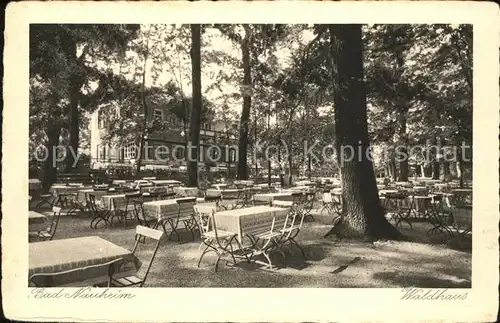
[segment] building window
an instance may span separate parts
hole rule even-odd
[[[175,158],[178,160],[184,160],[185,151],[184,147],[177,146],[173,149],[175,149]]]
[[[136,149],[135,144],[131,143],[132,144],[127,144],[124,148],[124,158],[127,159],[134,159],[136,154]]]
[[[153,114],[154,119],[161,120],[159,121],[163,120],[163,110],[159,109],[154,109]]]
[[[105,160],[106,156],[106,151],[105,146],[101,145],[97,145],[98,157],[99,160]]]
[[[103,129],[103,128],[107,127],[108,123],[108,120],[106,115],[102,109],[98,111],[98,125],[99,129]]]
[[[229,156],[230,162],[235,162],[236,160],[236,153],[234,149],[230,149],[229,152]]]

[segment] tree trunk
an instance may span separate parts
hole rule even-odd
[[[192,74],[192,91],[193,95],[192,102],[190,130],[191,154],[188,164],[188,186],[194,187],[198,186],[198,156],[200,133],[202,100],[201,81],[201,26],[198,24],[191,24],[191,29],[192,47],[191,52]]]
[[[240,122],[239,141],[238,159],[237,178],[240,180],[248,180],[247,152],[248,140],[248,131],[250,118],[251,100],[250,93],[244,93],[243,100],[243,105]],[[251,86],[251,82],[250,49],[250,29],[248,25],[244,25],[245,31],[245,36],[241,42],[244,77],[243,84],[247,87],[247,91]]]
[[[464,182],[463,178],[464,174],[463,157],[461,146],[460,149],[457,149],[457,171],[460,182],[460,188],[463,188],[464,186]]]
[[[145,91],[146,73],[146,68],[149,55],[149,37],[146,44],[146,51],[144,54],[144,59],[142,76],[141,91],[141,101],[143,109],[144,118],[143,129],[139,142],[139,145],[137,153],[136,164],[136,171],[138,175],[140,172],[143,157],[146,153],[143,148],[145,144],[146,139],[146,135],[148,131],[147,128],[147,124],[149,113],[147,104]]]
[[[77,52],[77,45],[75,40],[70,35],[66,35],[62,40],[63,42],[62,46],[66,59],[71,66],[69,80],[68,78],[69,93],[68,116],[69,148],[73,152],[67,152],[65,159],[65,172],[71,172],[74,167],[75,160],[73,154],[77,155],[79,143],[79,113],[78,108],[80,96],[80,89],[82,84],[78,69]]]
[[[439,180],[440,178],[440,165],[439,161],[435,161],[434,160],[432,169],[433,167],[432,179],[435,180]]]
[[[449,161],[445,160],[443,162],[443,176],[445,181],[449,181],[450,179],[450,165]]]
[[[268,167],[268,177],[267,175],[268,184],[269,188],[271,185],[271,170],[272,172],[271,167],[272,169],[271,165],[271,161],[269,160],[267,161]]]
[[[458,178],[458,174],[457,169],[458,168],[457,161],[452,161],[451,160],[449,169],[450,173],[450,177],[453,179],[454,179]]]
[[[293,164],[292,153],[290,152],[287,157],[288,158],[289,174],[289,186],[292,186],[293,176],[292,172],[293,166]],[[288,149],[291,149],[291,145],[289,145],[290,148]]]
[[[391,174],[391,180],[396,180],[398,176],[397,168],[396,166],[396,162],[394,156],[393,156],[390,158],[389,167]]]
[[[342,154],[340,147],[350,146],[354,148],[354,158],[345,157],[341,164],[343,189],[342,196],[345,203],[345,211],[339,224],[330,231],[341,236],[367,239],[380,238],[399,239],[403,237],[385,218],[383,209],[381,206],[377,189],[373,165],[367,155],[369,144],[367,117],[366,97],[363,79],[363,57],[361,35],[361,25],[330,25],[331,48],[330,52],[332,59],[332,77],[334,92],[334,98],[337,151]],[[359,155],[358,143],[362,147],[362,151]]]
[[[440,178],[440,162],[439,164],[440,153],[439,148],[436,148],[436,152],[435,152],[432,164],[432,179],[435,180],[439,180]],[[439,147],[438,143],[438,139],[435,135],[433,139],[433,144],[435,147]]]
[[[283,189],[284,186],[284,180],[283,171],[281,155],[281,143],[278,147],[278,156],[279,172],[280,184]]]
[[[308,172],[307,176],[310,181],[311,178],[312,169],[311,171],[312,166],[311,168],[312,164],[311,166],[312,162],[310,154],[308,157],[307,168],[307,174]]]
[[[55,160],[57,156],[54,155],[55,149],[59,143],[59,139],[61,128],[61,126],[56,124],[52,124],[48,126],[47,135],[48,139],[45,146],[48,150],[47,157],[43,164],[43,172],[42,185],[44,192],[47,192],[50,188],[56,181],[57,177],[57,165]]]

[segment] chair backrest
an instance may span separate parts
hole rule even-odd
[[[107,276],[108,286],[109,287],[115,271],[123,262],[122,257],[105,263],[52,273],[37,273],[30,276],[29,281],[37,287],[56,287],[60,286],[73,287],[80,287],[91,286],[102,282],[103,277]]]
[[[323,202],[326,203],[333,203],[333,201],[332,194],[329,192],[324,192],[323,195]]]
[[[160,244],[161,240],[164,236],[164,232],[159,230],[152,229],[144,226],[139,225],[136,227],[135,242],[132,253],[135,255],[137,248],[139,243],[145,243],[144,239],[140,239],[144,237],[150,238],[157,241],[156,242],[151,258],[148,263],[147,268],[145,272],[142,277],[142,282],[139,287],[142,287],[145,281],[150,270]]]
[[[63,208],[58,207],[54,207],[52,208],[53,214],[53,216],[49,231],[49,233],[51,236],[50,240],[52,240],[53,237],[57,229],[61,213],[62,209]]]
[[[195,214],[199,217],[199,225],[202,232],[200,233],[204,234],[210,231],[211,226],[210,225],[212,222],[211,218],[216,211],[217,209],[216,205],[196,205],[195,204],[194,209]]]
[[[291,201],[273,200],[272,202],[272,206],[276,207],[287,208],[291,208],[293,206],[293,202]]]
[[[220,202],[221,200],[221,196],[205,196],[204,199],[207,202]]]

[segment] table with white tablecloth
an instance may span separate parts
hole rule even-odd
[[[150,180],[150,182],[154,184],[156,186],[169,186],[167,185],[176,186],[180,186],[182,183],[180,181],[174,180]]]
[[[42,184],[40,180],[38,179],[29,179],[29,192],[36,191],[42,190]]]
[[[129,250],[114,244],[102,238],[95,236],[89,236],[80,238],[62,239],[31,243],[29,245],[29,277],[34,274],[39,273],[53,273],[95,265],[104,264],[113,260],[123,259],[124,263],[119,268],[115,268],[114,278],[118,278],[135,274],[141,265],[141,261]],[[66,283],[97,277],[83,277],[76,274],[64,277]],[[101,273],[95,272],[86,272],[87,276],[89,274],[107,277],[107,270]]]
[[[254,235],[270,231],[273,220],[274,219],[275,230],[282,229],[289,211],[289,208],[282,208],[266,206],[257,206],[252,207],[223,211],[215,213],[215,218],[218,229],[230,232],[237,234],[238,241],[242,242],[243,238],[249,234]]]
[[[263,202],[269,202],[269,203],[275,200],[288,201],[293,201],[293,197],[292,192],[277,192],[279,193],[274,193],[256,194],[253,196],[253,200]]]
[[[173,190],[177,195],[182,196],[197,196],[198,194],[198,188],[196,187],[188,187],[176,186],[178,187],[174,187]]]
[[[169,199],[165,200],[152,201],[143,203],[144,216],[157,219],[160,222],[165,220],[169,218],[173,218],[177,217],[180,211],[181,216],[186,215],[192,214],[196,201],[194,200],[191,202],[182,203],[178,204],[177,201],[190,201],[193,199],[188,197],[188,198]]]
[[[127,194],[111,194],[109,195],[103,195],[101,198],[101,202],[100,202],[102,207],[111,211],[120,210],[126,210],[127,206],[127,197],[126,199]]]
[[[29,232],[37,232],[46,230],[48,228],[47,219],[46,215],[33,211],[29,211],[28,216],[29,214]]]

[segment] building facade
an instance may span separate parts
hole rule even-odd
[[[188,137],[182,120],[170,111],[167,106],[151,106],[148,112],[148,121],[155,119],[161,120],[168,124],[168,128],[148,134],[143,147],[141,165],[147,168],[184,168],[186,164],[185,154],[188,143]],[[137,156],[138,140],[132,140],[128,141],[122,138],[117,138],[112,142],[123,142],[119,145],[103,140],[110,131],[110,117],[114,112],[116,117],[132,119],[127,113],[120,114],[120,108],[115,105],[109,104],[100,107],[91,115],[89,124],[91,140],[90,156],[92,168],[102,168],[111,165],[120,165],[127,166],[135,164]],[[215,122],[213,116],[208,116],[201,125],[200,138],[199,160],[202,164],[210,161],[213,166],[227,169],[228,161],[233,168],[237,157],[237,142],[234,135],[226,133],[224,124]],[[189,127],[188,123],[187,132]]]

